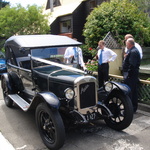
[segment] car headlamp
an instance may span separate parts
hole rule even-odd
[[[106,82],[105,86],[105,90],[108,92],[110,92],[113,88],[113,84],[110,82]]]
[[[67,88],[65,91],[65,97],[70,100],[73,99],[75,93],[74,92],[71,88]]]

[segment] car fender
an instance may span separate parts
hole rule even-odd
[[[113,82],[112,80],[112,83],[117,87],[117,91],[118,90],[126,95],[129,95],[131,92],[131,90],[128,85],[127,85],[123,83]],[[116,90],[116,88],[112,89],[115,90]]]
[[[131,93],[131,91],[128,85],[125,84],[112,81],[109,81],[113,86],[112,90],[108,92],[104,89],[104,87],[99,88],[98,91],[98,97],[99,101],[103,101],[103,100],[107,99],[108,96],[116,92],[117,91],[123,94],[124,95],[126,95],[130,97]]]
[[[41,92],[37,93],[37,94],[34,98],[32,102],[32,107],[36,107],[40,102],[46,102],[47,103],[49,107],[56,109],[59,109],[60,105],[60,102],[58,98],[54,93],[50,92]]]
[[[7,84],[7,86],[11,92],[12,91],[13,91],[12,83],[12,79],[11,79],[9,74],[8,73],[4,73],[1,78],[1,82],[2,80],[1,85],[2,89],[3,87],[3,82],[2,84],[3,80],[5,80]]]
[[[9,74],[12,80],[13,85],[13,89],[15,92],[22,91],[24,89],[23,84],[20,78],[17,73],[13,72],[9,72]]]

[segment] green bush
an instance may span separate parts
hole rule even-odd
[[[49,33],[50,27],[49,29],[48,20],[48,15],[44,14],[43,13],[43,8],[36,5],[31,5],[33,6],[28,5],[27,8],[22,7],[21,5],[18,5],[14,7],[7,6],[1,9],[0,12],[0,36],[6,38],[6,39],[13,35],[17,35],[36,34],[44,34]]]
[[[86,45],[82,45],[81,47],[83,54],[84,62],[87,62],[88,60],[92,60],[95,56],[97,52],[96,49],[92,49],[94,48],[89,47]]]
[[[100,39],[101,41],[109,31],[113,34],[115,38],[119,43],[119,44],[123,44],[122,42],[124,38],[125,35],[129,33],[133,35],[134,36],[136,41],[142,45],[147,46],[150,42],[150,24],[149,20],[148,15],[139,9],[138,8],[136,4],[131,2],[130,0],[111,0],[111,2],[104,2],[99,6],[95,8],[87,18],[87,22],[86,22],[84,27],[83,34],[85,37],[85,42],[87,45],[87,47],[97,47],[97,43]]]
[[[91,71],[96,71],[97,73],[98,69],[98,61],[96,60],[89,60],[86,64],[87,69]]]
[[[98,67],[97,61],[94,57],[96,56],[97,52],[97,50],[93,48],[89,47],[86,45],[82,45],[81,47],[83,54],[83,58],[86,66],[88,70],[93,71],[97,71]]]

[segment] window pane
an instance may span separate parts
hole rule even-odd
[[[60,29],[61,33],[65,33],[72,32],[71,25],[71,20],[68,20],[60,22]]]

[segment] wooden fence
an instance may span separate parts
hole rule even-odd
[[[139,102],[146,103],[146,104],[150,104],[150,81],[144,80],[140,80],[138,88],[138,98]],[[122,82],[123,81],[123,77],[121,76],[109,74],[110,78],[111,81]]]

